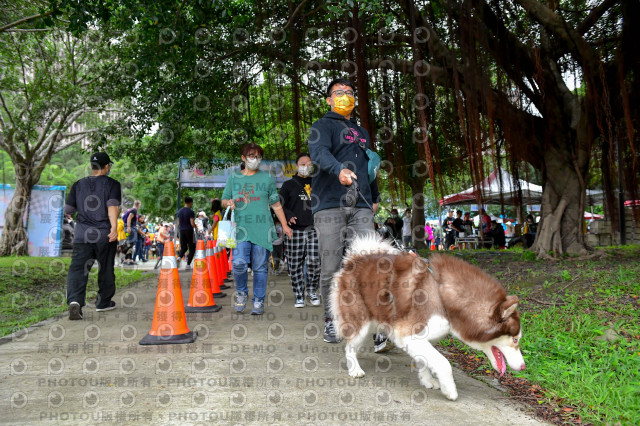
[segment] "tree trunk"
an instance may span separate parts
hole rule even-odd
[[[33,172],[33,168],[25,164],[15,163],[14,167],[16,174],[16,182],[14,195],[9,203],[5,212],[5,223],[0,240],[0,256],[28,256],[28,236],[27,231],[23,223],[23,219],[29,203],[33,186],[37,181]]]
[[[376,139],[376,132],[375,123],[371,119],[369,95],[369,85],[366,61],[367,57],[363,40],[367,35],[363,33],[363,29],[358,15],[359,7],[357,2],[354,2],[353,15],[353,25],[356,32],[356,36],[354,41],[356,72],[356,81],[358,101],[359,124],[369,132],[372,148]]]
[[[302,151],[301,122],[300,106],[299,69],[299,50],[301,35],[297,23],[297,17],[291,25],[290,38],[292,57],[291,61],[292,67],[291,84],[292,82],[292,116],[294,132],[295,154],[299,155]],[[294,11],[294,5],[292,1],[289,1],[289,16],[293,15]]]
[[[411,221],[412,231],[413,247],[417,249],[422,249],[427,247],[425,241],[425,206],[426,198],[423,192],[426,180],[425,178],[415,178],[410,180],[411,184],[412,198],[412,223]]]
[[[585,185],[588,161],[582,160],[572,160],[572,155],[566,147],[571,144],[556,139],[556,143],[546,149],[544,153],[544,175],[545,181],[541,209],[542,217],[538,226],[538,230],[533,249],[540,258],[558,257],[566,253],[577,255],[587,254],[587,248],[584,241],[583,226],[583,220],[585,201]]]

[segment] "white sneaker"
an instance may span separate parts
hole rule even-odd
[[[319,306],[321,303],[321,302],[316,292],[311,292],[308,294],[309,300],[311,305],[315,306]]]
[[[296,297],[296,300],[294,306],[296,308],[304,308],[305,306],[305,302],[304,297]]]

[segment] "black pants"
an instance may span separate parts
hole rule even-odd
[[[187,259],[187,264],[190,265],[192,261],[195,254],[196,244],[194,238],[194,233],[193,228],[189,230],[182,230],[179,232],[180,248],[178,258],[182,258],[186,253],[188,249],[189,253]]]
[[[273,249],[272,253],[274,264],[274,269],[278,271],[280,263],[283,259],[283,244],[278,244],[280,245],[273,245]]]
[[[449,250],[451,247],[451,246],[455,244],[455,237],[456,239],[455,231],[450,231],[446,233],[445,240],[445,250]]]
[[[118,244],[117,241],[103,243],[74,243],[71,263],[68,271],[67,282],[67,303],[78,302],[82,308],[85,304],[86,290],[89,274],[94,263],[97,260],[99,266],[98,279],[98,294],[95,307],[100,308],[108,307],[115,292],[116,288],[115,283],[114,262]]]

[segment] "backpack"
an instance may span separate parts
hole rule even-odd
[[[381,158],[378,153],[368,148],[366,151],[362,145],[358,144],[360,148],[365,154],[368,160],[368,176],[369,184],[373,183],[377,176],[381,163]]]
[[[372,149],[367,149],[365,152],[369,160],[368,163],[368,168],[369,182],[370,184],[375,180],[379,170],[381,163],[381,158],[377,152],[370,150]]]

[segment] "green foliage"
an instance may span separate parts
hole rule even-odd
[[[535,253],[535,252],[528,250],[522,250],[521,255],[521,259],[524,261],[535,261],[537,257]]]
[[[608,328],[606,311],[598,304],[575,300],[566,306],[550,308],[534,313],[522,314],[523,328],[528,332],[523,342],[523,353],[526,359],[535,360],[527,363],[527,370],[515,374],[541,384],[547,391],[549,396],[562,399],[568,404],[578,406],[583,421],[599,423],[603,422],[636,424],[640,419],[640,400],[638,392],[640,385],[638,374],[640,370],[640,344],[637,337],[640,333],[640,319],[637,310],[627,311],[631,318],[618,322],[612,327],[632,337],[610,342],[596,339],[604,334]],[[636,269],[636,279],[640,278]]]
[[[43,320],[65,312],[67,308],[66,301],[66,277],[71,258],[13,257],[0,258],[0,336],[4,336]],[[134,270],[116,269],[116,283],[119,288],[124,288],[137,281],[153,275]],[[92,302],[97,294],[97,269],[93,269],[90,275],[87,291],[87,301]]]

